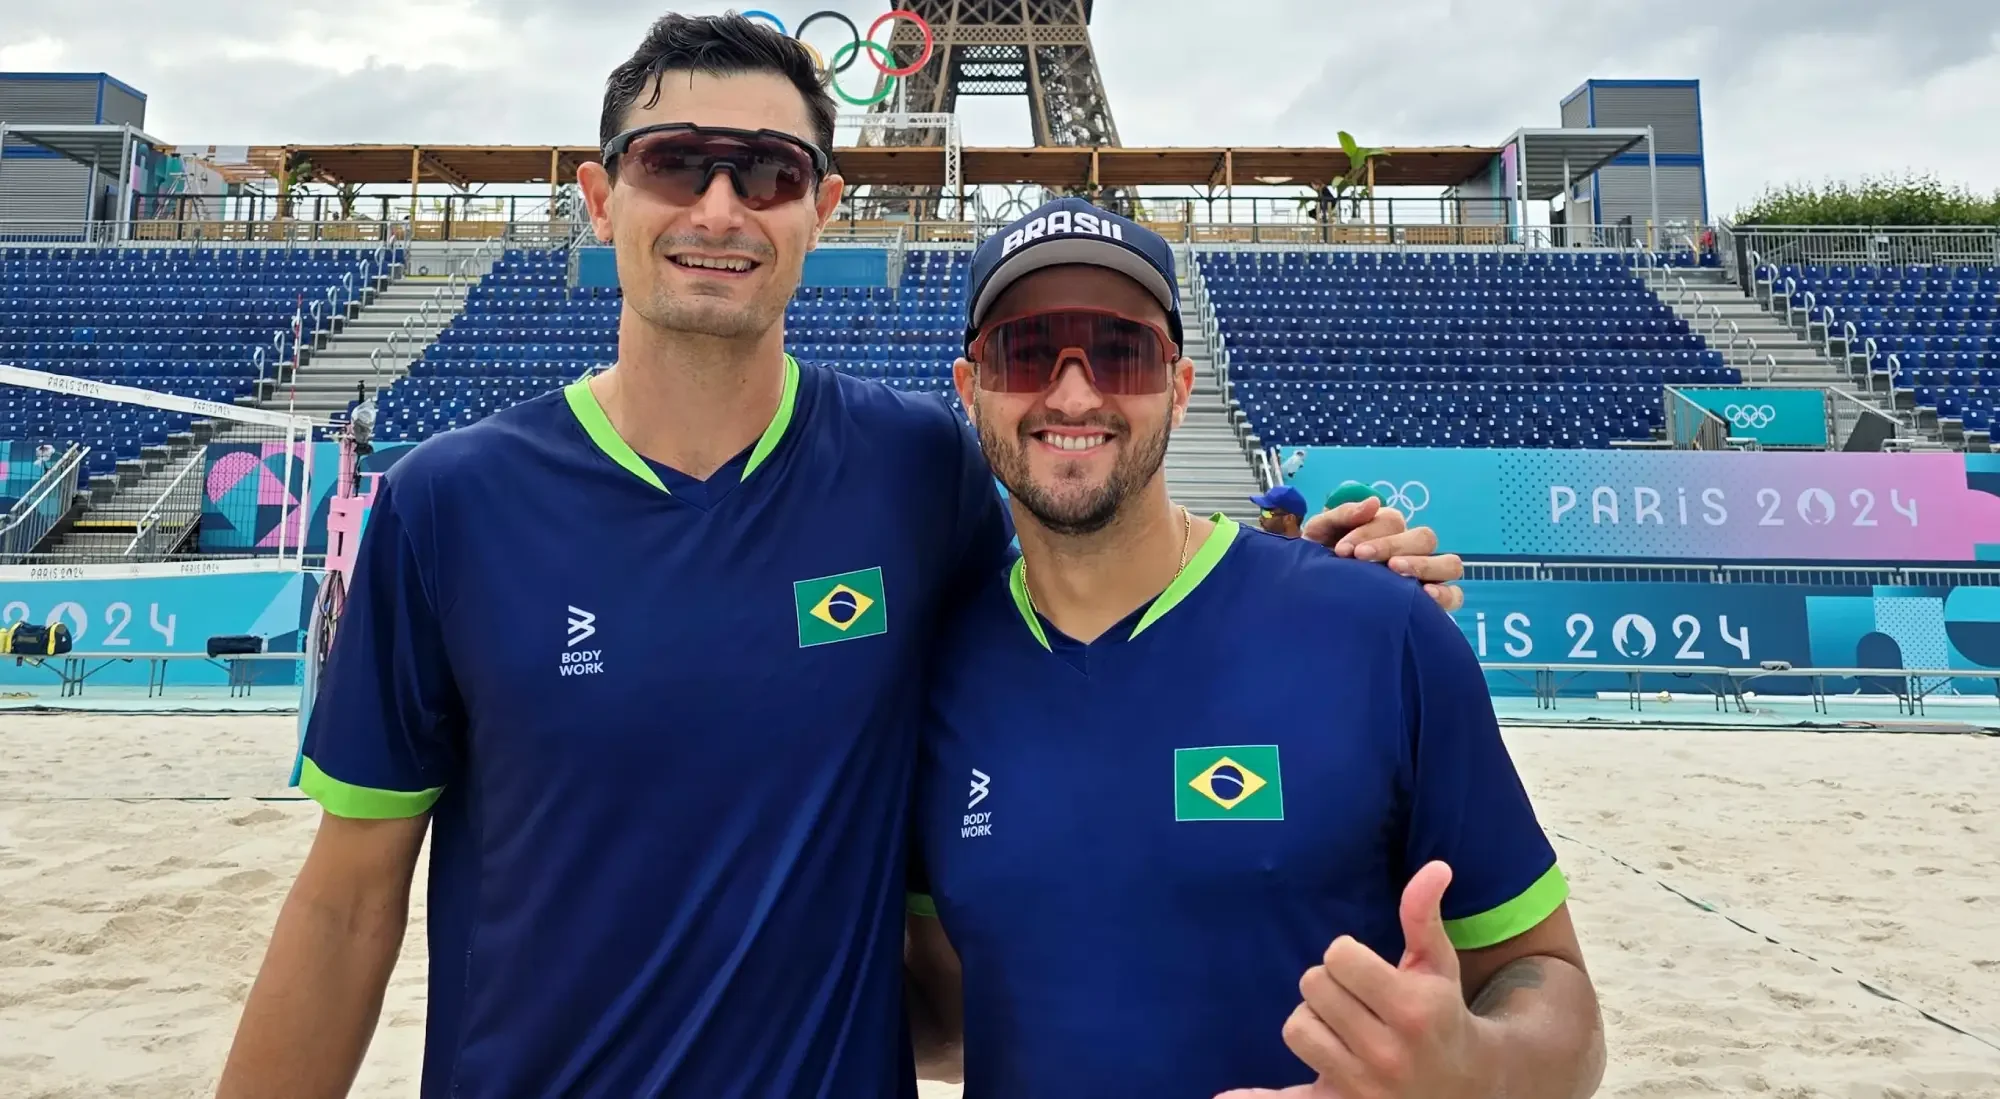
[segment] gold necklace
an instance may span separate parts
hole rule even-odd
[[[1189,561],[1189,555],[1191,528],[1191,518],[1187,508],[1183,504],[1179,508],[1183,522],[1183,543],[1181,548],[1179,564],[1174,577],[1176,581],[1184,571]],[[1026,597],[1030,611],[1040,616],[1040,612],[1034,601],[1028,582],[1028,566],[1024,555],[1021,562],[1022,576],[1022,590]]]

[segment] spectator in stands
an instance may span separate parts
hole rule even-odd
[[[1260,508],[1260,528],[1266,531],[1289,539],[1301,536],[1303,525],[1310,512],[1304,496],[1297,488],[1289,485],[1279,485],[1260,495],[1251,497],[1251,502]]]
[[[927,1058],[961,1049],[967,1095],[1212,1097],[1232,1087],[1314,1087],[1312,1096],[1580,1096],[1596,1090],[1604,1057],[1599,1008],[1566,907],[1568,888],[1502,741],[1482,673],[1467,640],[1415,584],[1300,544],[1245,533],[1224,516],[1196,517],[1170,500],[1163,458],[1194,387],[1194,365],[1179,352],[1173,250],[1154,232],[1068,198],[989,239],[972,263],[967,350],[954,379],[993,470],[1008,488],[1023,555],[959,605],[936,652],[913,828],[929,890],[912,903],[909,950]],[[1314,694],[1352,702],[1316,711],[1271,684],[1312,684]]]
[[[40,473],[45,474],[55,466],[57,458],[56,449],[52,444],[44,442],[36,447],[34,462],[36,468]]]
[[[909,1085],[899,955],[908,795],[930,655],[944,608],[1006,563],[1008,536],[991,473],[966,427],[939,401],[797,362],[785,353],[785,306],[844,188],[829,159],[837,108],[803,44],[743,17],[666,15],[607,81],[598,160],[581,164],[578,180],[599,238],[613,244],[622,295],[617,362],[607,370],[420,444],[379,481],[352,584],[304,737],[301,788],[325,808],[317,837],[283,909],[222,1077],[221,1098],[339,1094],[358,1070],[405,928],[411,877],[431,821],[430,968],[423,1096],[887,1097]],[[1431,557],[1436,538],[1370,506],[1307,529],[1308,538],[1370,546],[1454,599],[1457,559]],[[1363,707],[1363,697],[1334,695],[1328,711]],[[1183,690],[1161,671],[1162,697]]]

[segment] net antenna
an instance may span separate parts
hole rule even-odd
[[[67,498],[49,504],[61,512],[35,544],[9,553],[10,563],[92,565],[184,560],[198,553],[206,560],[259,557],[271,568],[302,568],[312,496],[312,420],[303,417],[145,388],[0,364],[0,438],[18,446],[50,446],[60,455],[75,447],[86,451],[86,463]]]

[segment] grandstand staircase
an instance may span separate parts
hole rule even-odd
[[[455,255],[448,245],[412,244],[405,268],[318,347],[303,354],[297,371],[264,386],[256,399],[244,401],[261,408],[305,416],[320,424],[344,413],[358,400],[361,386],[373,394],[405,376],[413,363],[463,309],[470,290],[491,268],[496,256],[471,256],[461,247]],[[466,275],[454,281],[449,274],[456,263]]]
[[[116,473],[95,476],[80,495],[81,508],[57,526],[40,552],[61,557],[68,563],[123,560],[146,517],[205,450],[215,426],[211,421],[196,421],[191,431],[170,436],[165,444],[143,447],[140,458],[119,461]],[[161,545],[160,553],[167,556],[177,547],[177,538],[174,545]],[[188,517],[175,515],[171,518],[177,529]],[[189,475],[198,483],[204,474],[198,469]],[[178,481],[185,492],[188,482]]]
[[[1181,302],[1191,322],[1185,325],[1185,354],[1195,363],[1195,383],[1184,422],[1171,436],[1166,463],[1167,480],[1174,500],[1203,516],[1221,513],[1254,526],[1258,515],[1249,498],[1261,491],[1261,485],[1229,418],[1229,410],[1215,369],[1213,353],[1196,313],[1191,278],[1194,257],[1185,250],[1176,258]]]
[[[1646,284],[1695,331],[1703,335],[1710,348],[1723,354],[1726,365],[1739,370],[1744,385],[1783,388],[1817,388],[1843,392],[1855,400],[1829,400],[1829,437],[1834,450],[1848,437],[1863,414],[1861,406],[1871,407],[1892,418],[1917,449],[1934,449],[1944,446],[1935,430],[1921,427],[1907,411],[1897,412],[1888,394],[1875,393],[1855,383],[1844,367],[1780,316],[1742,290],[1721,268],[1654,268],[1641,273]]]
[[[239,404],[305,416],[322,425],[357,401],[358,383],[372,393],[400,379],[463,307],[470,288],[490,269],[497,255],[472,257],[465,245],[419,243],[411,246],[406,267],[347,318],[338,318],[312,349],[302,350],[297,374],[261,383],[257,394],[239,398]],[[147,447],[140,459],[120,462],[117,473],[92,479],[82,511],[55,532],[45,551],[73,560],[122,559],[144,519],[190,460],[210,442],[269,442],[271,430],[197,419],[189,433],[171,437],[165,446]],[[392,338],[399,330],[405,333],[391,354]],[[449,273],[456,264],[462,276],[454,282]]]

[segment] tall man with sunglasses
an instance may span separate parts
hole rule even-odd
[[[799,43],[741,18],[666,17],[608,83],[600,128],[604,159],[578,174],[598,236],[614,245],[624,296],[617,363],[605,373],[420,445],[380,486],[344,617],[306,737],[303,787],[326,811],[311,852],[285,904],[220,1085],[225,1099],[302,1099],[343,1094],[361,1061],[405,927],[411,872],[431,828],[429,1013],[421,1093],[427,1099],[885,1097],[912,1083],[904,1056],[900,973],[907,811],[926,660],[938,623],[961,589],[1002,565],[1008,538],[990,474],[964,427],[942,403],[793,362],[784,352],[782,319],[807,253],[842,195],[828,162],[835,108]],[[1377,549],[1427,554],[1434,541],[1378,514]],[[1455,559],[1405,561],[1438,582],[1456,579]]]
[[[1567,886],[1504,747],[1475,655],[1448,616],[1407,579],[1172,504],[1162,460],[1193,387],[1193,365],[1183,358],[1173,253],[1157,234],[1072,198],[1049,205],[982,247],[971,266],[966,350],[955,379],[992,468],[1009,491],[1023,555],[963,603],[938,648],[919,767],[915,834],[930,894],[914,899],[911,963],[947,1047],[962,1033],[965,1099],[1041,1099],[1109,1095],[1207,1099],[1233,1087],[1288,1088],[1296,1099],[1578,1097],[1594,1091],[1604,1055],[1595,998],[1566,909]],[[1266,685],[1311,682],[1340,708],[1314,713]]]

